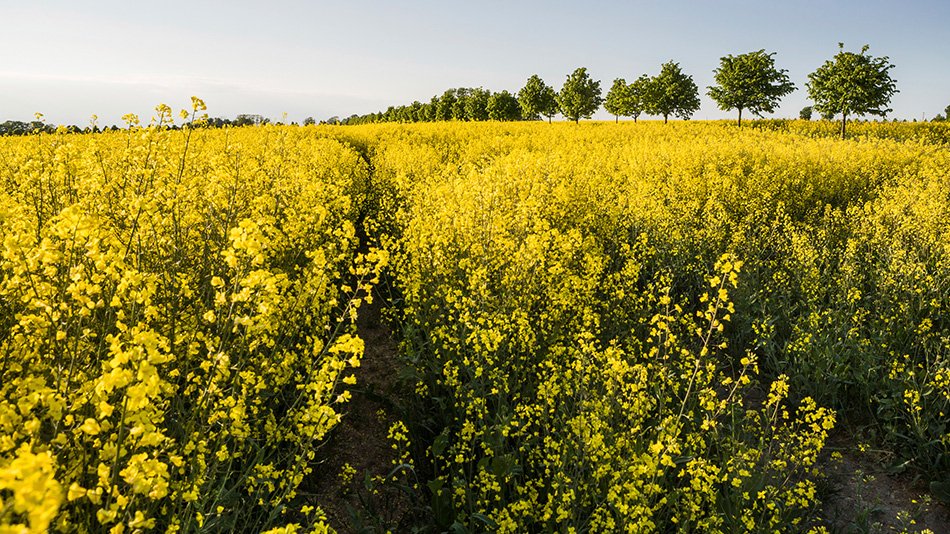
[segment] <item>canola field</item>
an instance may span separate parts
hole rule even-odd
[[[339,407],[347,400],[343,372],[359,365],[363,347],[350,326],[365,289],[384,260],[359,251],[355,224],[366,197],[367,167],[357,153],[338,142],[301,129],[165,130],[157,126],[97,135],[54,134],[0,140],[0,474],[0,531],[131,532],[259,531],[284,521],[301,483],[316,466],[318,447],[341,417]]]
[[[822,532],[820,466],[829,436],[843,427],[874,429],[875,446],[891,451],[929,482],[950,475],[950,212],[948,131],[932,125],[866,124],[845,141],[828,137],[812,122],[739,129],[728,123],[454,123],[170,130],[157,125],[95,135],[56,133],[0,141],[0,531],[327,531],[320,505],[305,490],[356,386],[364,347],[353,324],[367,298],[387,300],[406,394],[391,436],[398,451],[397,470],[423,503],[421,528],[436,532]]]

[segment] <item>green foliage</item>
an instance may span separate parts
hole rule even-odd
[[[641,113],[645,111],[645,104],[651,81],[650,76],[643,74],[628,86],[627,115],[633,117],[635,122]]]
[[[619,118],[619,116],[632,117],[636,120],[643,110],[643,97],[646,87],[649,83],[649,76],[643,75],[631,84],[626,84],[625,80],[621,78],[615,80],[613,85],[608,93],[604,103],[605,110]]]
[[[670,114],[687,120],[700,108],[698,89],[691,76],[684,74],[677,63],[671,61],[662,65],[660,74],[650,80],[644,99],[645,111],[655,115],[662,115],[666,123]]]
[[[470,89],[464,100],[465,115],[463,119],[471,121],[481,121],[488,120],[489,116],[488,109],[488,104],[491,93],[482,87]]]
[[[608,92],[604,101],[604,108],[610,113],[614,115],[618,121],[621,115],[626,116],[625,109],[625,102],[627,98],[628,86],[626,82],[622,77],[615,79],[611,88]]]
[[[504,121],[511,121],[520,120],[521,116],[521,108],[516,97],[504,89],[503,91],[491,94],[487,106],[488,115],[491,120]]]
[[[709,87],[709,96],[716,101],[720,109],[725,110],[738,109],[738,125],[741,126],[742,110],[748,110],[760,117],[763,112],[770,113],[775,110],[781,98],[792,92],[795,88],[784,70],[776,69],[773,57],[775,53],[767,53],[762,50],[734,56],[728,55],[720,58],[720,67],[714,71],[717,85]]]
[[[550,118],[557,113],[558,107],[555,90],[546,84],[538,75],[532,75],[527,81],[525,86],[519,91],[517,96],[521,109],[522,117],[527,120],[536,120],[543,116]]]
[[[860,200],[868,163],[879,158],[847,144],[843,152],[826,150],[833,141],[738,130],[710,122],[622,129],[582,125],[428,125],[412,130],[422,136],[386,128],[374,151],[374,185],[388,191],[377,215],[388,218],[379,227],[394,228],[392,283],[397,292],[407,376],[417,395],[406,410],[420,485],[430,492],[432,530],[466,532],[794,532],[807,531],[816,496],[812,478],[815,459],[833,422],[833,413],[801,395],[801,386],[775,372],[781,362],[758,373],[756,359],[787,337],[788,327],[773,334],[761,327],[797,320],[796,282],[811,292],[821,280],[788,258],[816,261],[810,235],[794,229],[818,227],[813,206]],[[787,287],[796,300],[765,299]],[[770,323],[764,313],[788,313]],[[771,207],[787,205],[787,216]]]
[[[46,124],[38,120],[27,122],[8,120],[0,124],[0,136],[13,135],[27,135],[36,132],[50,132],[55,131],[55,127]]]
[[[811,120],[813,114],[813,110],[812,106],[806,106],[799,112],[799,118],[805,120]]]
[[[311,471],[326,458],[321,447],[341,417],[341,406],[351,394],[343,385],[347,371],[359,366],[363,342],[351,334],[360,296],[368,294],[356,229],[370,170],[354,149],[308,129],[269,125],[221,131],[165,128],[172,108],[160,104],[158,119],[144,129],[130,113],[128,131],[90,135],[55,133],[0,140],[0,158],[11,166],[0,171],[0,480],[0,532],[261,532],[307,515],[300,494]],[[69,158],[69,168],[26,164],[53,160],[54,154]],[[205,106],[195,97],[192,117]],[[46,196],[43,203],[33,201],[38,190]]]
[[[580,66],[567,79],[557,96],[557,100],[560,112],[564,117],[577,123],[582,118],[589,118],[600,106],[602,102],[600,85],[599,81],[592,80],[587,73],[586,68]]]
[[[809,96],[815,103],[814,108],[824,116],[841,114],[841,136],[844,137],[848,115],[871,115],[884,116],[892,110],[887,107],[893,95],[898,92],[895,80],[890,77],[889,70],[895,66],[890,63],[888,57],[874,57],[866,54],[869,46],[863,46],[860,53],[846,52],[843,48],[843,43],[839,43],[840,52],[808,76],[807,88]]]
[[[435,104],[436,106],[435,121],[445,121],[453,118],[452,110],[457,100],[455,89],[450,89],[445,91]]]
[[[235,126],[254,126],[267,124],[271,121],[258,114],[238,114],[232,124]]]
[[[456,88],[455,93],[456,98],[451,107],[451,120],[466,121],[469,96],[472,90],[468,88]]]

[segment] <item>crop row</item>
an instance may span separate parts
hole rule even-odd
[[[15,531],[187,531],[328,529],[307,488],[324,459],[320,448],[343,416],[364,348],[352,321],[382,276],[398,333],[407,398],[397,399],[398,476],[413,493],[426,529],[441,531],[805,531],[822,528],[819,462],[830,435],[842,426],[875,430],[877,443],[929,481],[950,474],[950,321],[949,156],[942,144],[918,143],[910,125],[866,125],[866,135],[846,142],[787,125],[740,130],[721,123],[627,124],[469,124],[367,125],[349,128],[279,127],[166,130],[167,110],[159,108],[158,124],[102,134],[45,133],[2,140],[0,162],[0,529]]]
[[[743,131],[720,124],[438,125],[361,127],[346,135],[371,148],[378,207],[374,221],[383,246],[389,250],[416,405],[408,421],[415,444],[414,468],[424,482],[428,509],[440,529],[518,531],[792,531],[820,527],[817,458],[835,424],[878,429],[881,442],[933,481],[945,476],[950,466],[950,368],[948,205],[948,154],[941,147],[870,138],[849,142],[758,130]]]
[[[321,525],[318,512],[297,494],[315,465],[317,449],[340,419],[350,370],[360,365],[363,342],[353,334],[352,319],[383,257],[359,252],[356,225],[369,171],[357,153],[336,141],[291,129],[214,131],[168,130],[161,123],[122,132],[87,135],[57,133],[5,139],[0,152],[0,524],[3,532],[44,531],[259,531],[293,521]]]

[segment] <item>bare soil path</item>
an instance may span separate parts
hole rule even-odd
[[[392,403],[399,397],[396,390],[397,358],[398,346],[382,316],[383,299],[377,296],[372,304],[364,304],[359,311],[357,334],[364,340],[365,350],[360,367],[355,370],[356,384],[351,389],[353,395],[347,406],[341,422],[333,431],[322,455],[326,460],[314,469],[314,484],[311,490],[316,501],[326,513],[329,525],[341,533],[368,531],[366,503],[367,499],[379,501],[366,487],[364,477],[385,476],[391,471],[394,454],[388,435],[389,428],[397,419]],[[388,515],[400,510],[383,510]]]
[[[910,474],[889,472],[886,468],[889,458],[886,452],[858,446],[862,441],[859,437],[840,432],[832,437],[826,447],[827,456],[820,468],[827,477],[830,492],[823,501],[822,514],[832,533],[851,534],[909,532],[924,532],[928,530],[936,534],[950,534],[950,508],[935,499],[928,499],[929,492],[925,482]]]

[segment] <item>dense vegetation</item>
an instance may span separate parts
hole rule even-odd
[[[950,475],[950,321],[950,158],[947,125],[858,124],[849,140],[839,140],[833,123],[775,120],[742,129],[726,123],[450,123],[333,128],[280,126],[166,129],[171,111],[160,105],[155,125],[97,134],[44,133],[0,140],[0,528],[73,531],[326,530],[319,506],[299,490],[322,464],[322,445],[342,415],[364,348],[351,323],[381,273],[398,338],[406,398],[392,399],[402,420],[391,431],[398,456],[394,472],[414,495],[419,529],[432,531],[804,531],[821,528],[818,462],[830,433],[843,426],[874,429],[876,441],[930,482]]]
[[[407,363],[413,371],[416,408],[409,420],[416,470],[428,484],[431,512],[440,527],[516,531],[673,531],[808,530],[817,504],[815,460],[833,425],[871,426],[880,432],[881,444],[915,466],[929,480],[942,481],[948,474],[950,387],[948,299],[948,156],[944,145],[889,140],[889,136],[915,137],[918,126],[863,124],[868,137],[852,142],[810,136],[810,123],[784,123],[785,132],[743,131],[720,124],[628,124],[620,126],[445,125],[367,128],[351,133],[373,149],[374,180],[384,201],[378,213],[382,245],[393,253],[392,275],[401,304]]]
[[[161,105],[156,125],[124,131],[89,135],[58,133],[4,139],[0,149],[0,523],[4,532],[72,531],[259,531],[312,511],[296,494],[315,465],[317,449],[338,421],[348,394],[340,388],[346,372],[359,365],[363,343],[352,335],[352,321],[381,256],[360,254],[356,234],[360,207],[365,203],[368,169],[357,153],[343,144],[301,129],[167,130],[171,110]]]

